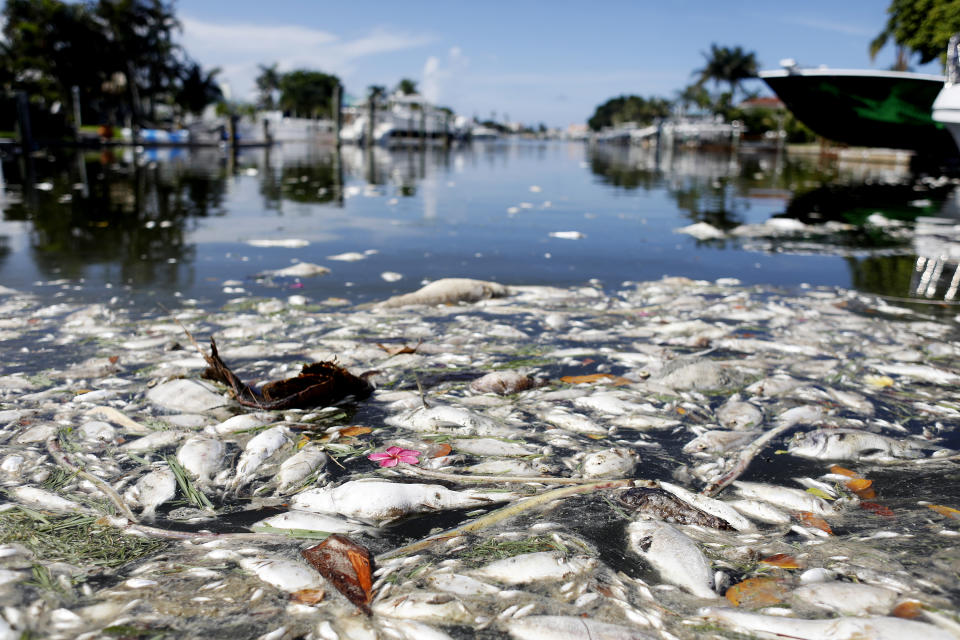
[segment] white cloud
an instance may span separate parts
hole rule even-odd
[[[181,17],[183,29],[181,41],[187,52],[205,67],[221,67],[220,79],[228,83],[234,99],[252,99],[255,94],[255,79],[259,72],[258,65],[277,64],[280,72],[300,68],[309,68],[335,74],[344,79],[352,74],[356,62],[365,57],[417,48],[433,42],[434,38],[430,35],[391,31],[384,28],[377,28],[360,37],[348,39],[327,31],[296,25],[263,25],[247,23],[225,24],[208,22],[188,17]]]
[[[460,101],[466,76],[469,71],[469,59],[464,56],[459,46],[454,46],[449,49],[445,61],[436,56],[429,56],[425,62],[421,75],[420,90],[427,100],[435,104],[450,106]]]

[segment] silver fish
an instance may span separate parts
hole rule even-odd
[[[162,468],[156,469],[145,475],[136,483],[135,487],[138,499],[143,508],[142,515],[146,518],[153,517],[156,508],[174,497],[176,492],[176,480],[172,471],[164,465]]]
[[[765,501],[790,510],[811,512],[819,516],[835,515],[835,510],[828,502],[810,493],[797,489],[766,484],[740,481],[734,481],[733,484],[741,495],[747,498],[753,498]]]
[[[855,429],[820,429],[796,435],[788,444],[788,450],[791,454],[805,458],[839,460],[852,460],[875,457],[915,458],[923,457],[923,454],[914,443]]]
[[[698,613],[699,617],[728,627],[740,632],[755,634],[762,634],[766,637],[786,637],[804,640],[860,640],[866,638],[873,640],[901,640],[905,638],[922,638],[926,640],[956,640],[955,636],[937,627],[924,623],[892,617],[847,617],[823,619],[800,619],[751,613],[729,608],[703,608]]]
[[[627,529],[630,548],[646,560],[657,570],[664,581],[682,588],[694,595],[703,598],[718,598],[717,594],[712,590],[713,572],[708,561],[696,543],[674,526],[658,521],[637,520],[630,523]]]
[[[760,431],[741,431],[709,430],[704,432],[686,444],[683,448],[683,452],[690,454],[695,453],[722,453],[753,441],[759,435]]]
[[[198,436],[190,437],[181,447],[176,454],[177,459],[184,468],[197,477],[200,482],[207,482],[222,467],[225,450],[224,446],[219,440]]]
[[[281,425],[266,430],[256,435],[249,441],[240,457],[237,465],[236,474],[233,485],[237,487],[241,486],[252,479],[257,469],[263,462],[284,445],[289,443],[288,434],[290,429]]]

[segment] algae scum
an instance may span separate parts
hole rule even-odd
[[[352,309],[302,306],[303,298],[260,300],[211,313],[187,309],[170,316],[136,317],[110,305],[46,304],[9,290],[0,297],[0,335],[6,356],[0,367],[0,639],[13,638],[454,638],[685,638],[777,635],[804,638],[957,638],[960,513],[960,395],[960,346],[956,319],[935,317],[841,289],[790,291],[670,278],[609,293],[593,288],[509,287],[467,280],[442,281],[391,303]],[[240,407],[227,387],[201,379],[206,362],[178,323],[202,341],[215,336],[222,360],[251,388],[297,375],[305,363],[333,361],[374,386],[369,399],[346,398],[334,406],[265,411]],[[369,617],[303,559],[301,552],[333,532],[367,547],[374,557]]]

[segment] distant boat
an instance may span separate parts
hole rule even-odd
[[[450,136],[456,137],[458,133],[454,124],[454,117],[448,111],[433,106],[418,94],[404,95],[398,91],[387,98],[386,105],[376,110],[372,136],[374,144],[388,147],[410,145],[418,145],[422,142],[443,142]],[[341,141],[352,144],[366,145],[369,132],[369,104],[362,104],[353,109],[351,121],[346,124],[341,131]]]
[[[947,53],[947,73],[945,82],[933,105],[932,117],[937,122],[943,124],[952,135],[958,148],[960,148],[960,34],[953,36],[950,40]]]
[[[853,146],[878,147],[912,150],[923,154],[956,155],[957,149],[946,129],[932,118],[933,103],[944,85],[944,77],[935,75],[893,71],[816,68],[800,68],[791,60],[784,60],[782,70],[760,72],[760,76],[785,104],[797,119],[819,135],[833,141]]]

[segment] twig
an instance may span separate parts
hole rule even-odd
[[[269,533],[224,533],[202,532],[180,531],[160,528],[158,527],[129,522],[122,518],[109,516],[100,518],[96,522],[102,525],[108,525],[122,530],[130,534],[169,539],[186,540],[198,538],[207,539],[254,540],[289,540],[289,536]]]
[[[632,486],[638,483],[642,484],[648,482],[643,480],[619,479],[598,481],[555,489],[523,500],[491,512],[468,523],[379,555],[374,559],[378,562],[422,550],[434,544],[466,533],[473,532],[489,527],[501,521],[515,516],[525,511],[541,506],[554,500],[574,495],[608,489]]]
[[[752,461],[762,450],[770,440],[795,427],[804,420],[786,420],[760,436],[743,449],[730,471],[719,479],[707,485],[700,493],[713,498],[740,476],[747,468]]]
[[[133,513],[120,496],[110,485],[103,480],[70,463],[59,443],[56,437],[51,437],[46,442],[47,449],[51,456],[57,463],[96,485],[114,504],[123,515],[133,523],[137,523],[138,519]]]

